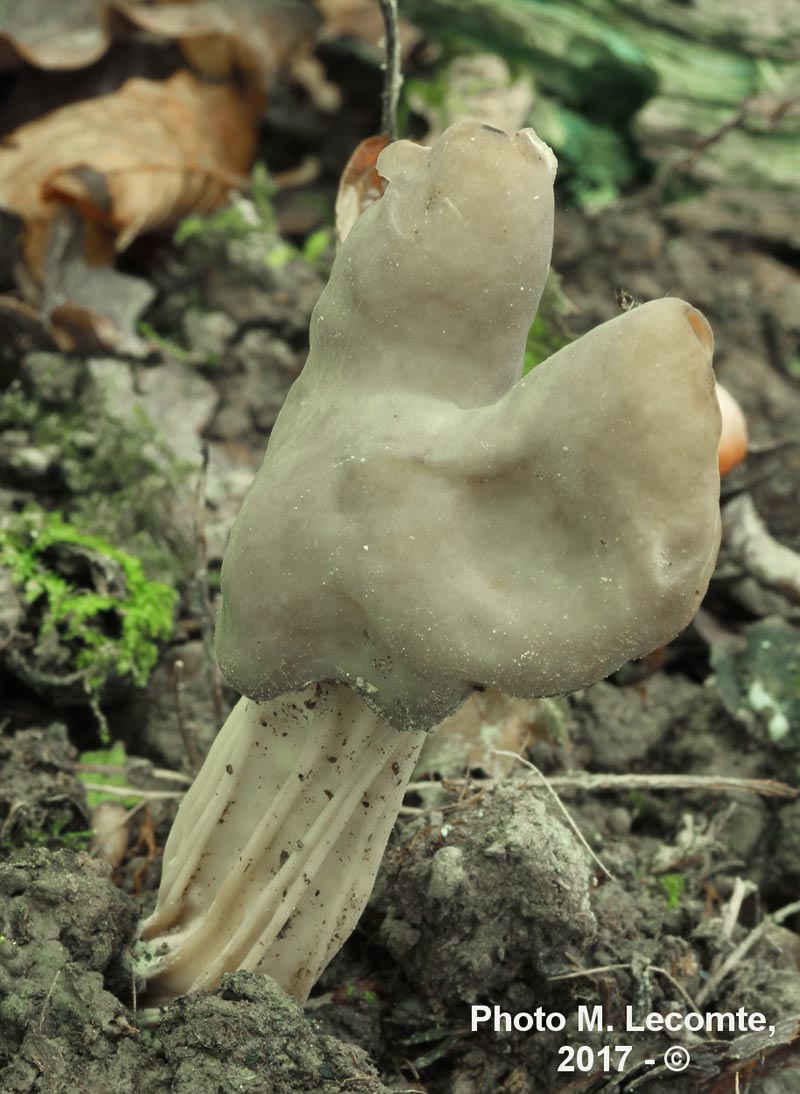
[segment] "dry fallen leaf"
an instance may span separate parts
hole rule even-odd
[[[0,32],[0,72],[13,69],[23,62],[46,69],[62,69],[82,67],[92,63],[105,53],[111,41],[111,29],[106,18],[101,16],[106,5],[99,0],[72,0],[68,3],[53,5],[51,0],[30,0],[24,4],[15,4],[10,11],[4,12],[3,28]]]
[[[262,107],[262,93],[253,87],[241,93],[232,86],[206,83],[184,70],[161,83],[133,78],[115,93],[62,108],[15,131],[7,147],[0,148],[0,204],[18,214],[25,223],[24,256],[31,271],[40,278],[44,268],[50,225],[60,208],[77,209],[87,225],[85,252],[98,263],[109,260],[104,241],[119,253],[143,232],[171,226],[190,213],[207,213],[226,201],[231,190],[243,184],[254,152],[256,124]]]
[[[445,779],[462,778],[467,771],[481,769],[488,777],[503,778],[516,766],[516,758],[500,755],[497,751],[524,754],[526,747],[535,741],[557,742],[559,720],[561,716],[558,700],[548,699],[527,700],[509,697],[494,688],[488,688],[482,693],[475,692],[426,739],[416,769],[436,774]]]
[[[381,58],[383,57],[385,28],[384,20],[378,4],[373,0],[314,0],[315,6],[324,19],[324,29],[329,36],[347,36],[355,38],[372,47]],[[397,29],[401,50],[401,55],[404,62],[422,39],[422,34],[414,25],[401,17],[398,21]]]
[[[341,244],[364,209],[381,197],[385,189],[386,181],[378,172],[375,165],[379,154],[387,145],[389,141],[386,135],[368,137],[360,143],[352,154],[341,176],[335,207],[336,240]]]
[[[0,37],[0,72],[14,68],[23,62],[44,69],[67,70],[82,68],[100,59],[114,42],[129,38],[142,30],[178,44],[187,61],[201,74],[219,78],[231,75],[236,70],[257,74],[262,83],[267,82],[298,48],[312,44],[320,21],[313,9],[295,4],[276,4],[268,7],[245,0],[223,3],[206,0],[150,4],[88,0],[72,0],[54,5],[52,0],[26,0],[25,5],[17,4],[6,14]]]
[[[297,53],[307,54],[316,36],[320,18],[311,9],[294,4],[276,4],[268,6],[245,1],[221,3],[217,0],[189,0],[183,3],[162,3],[156,6],[117,1],[110,9],[122,14],[138,27],[178,44],[184,57],[194,70],[206,77],[220,79],[242,72],[265,88],[280,68],[287,66]]]

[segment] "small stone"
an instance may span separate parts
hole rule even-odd
[[[625,837],[630,833],[632,825],[632,817],[629,810],[621,806],[617,806],[610,810],[607,817],[607,824],[609,831],[613,836],[620,837]]]

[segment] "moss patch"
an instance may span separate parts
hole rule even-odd
[[[145,684],[158,656],[157,642],[170,636],[176,593],[167,584],[146,580],[140,560],[97,536],[83,533],[57,514],[30,507],[0,530],[0,560],[10,571],[26,605],[37,607],[39,637],[57,634],[60,645],[70,648],[74,669],[83,674],[89,689],[97,693],[110,675],[131,676],[138,685]],[[95,588],[88,587],[82,574],[88,570],[95,578]]]

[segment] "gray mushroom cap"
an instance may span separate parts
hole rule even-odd
[[[385,196],[360,216],[339,254],[312,320],[310,357],[279,415],[264,460],[231,533],[222,571],[223,596],[215,643],[224,675],[241,693],[260,701],[322,679],[347,683],[398,729],[427,729],[449,715],[475,684],[492,685],[517,697],[563,693],[588,685],[674,637],[696,612],[712,571],[719,543],[718,409],[711,373],[711,331],[700,313],[676,298],[645,304],[597,328],[521,378],[525,339],[544,285],[551,249],[554,158],[530,129],[509,137],[471,122],[450,127],[430,151],[401,141],[382,152],[378,167],[390,180]]]

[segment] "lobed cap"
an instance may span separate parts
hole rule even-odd
[[[528,129],[511,137],[469,122],[450,128],[430,151],[402,141],[386,149],[378,163],[390,180],[385,196],[363,214],[344,243],[313,317],[311,355],[278,418],[264,461],[232,531],[222,570],[223,598],[215,643],[227,681],[251,698],[262,700],[322,679],[347,683],[398,729],[427,729],[445,718],[475,685],[492,685],[511,695],[529,697],[570,692],[671,640],[695,614],[713,569],[719,542],[718,413],[711,366],[712,336],[703,316],[680,299],[652,301],[597,328],[521,378],[525,339],[546,278],[552,235],[553,154]]]

